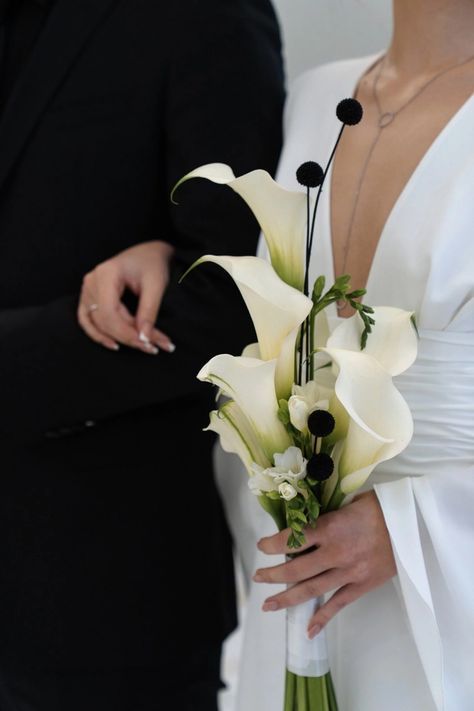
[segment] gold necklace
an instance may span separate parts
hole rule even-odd
[[[369,165],[376,147],[384,130],[392,124],[397,116],[429,87],[432,83],[443,75],[474,60],[474,54],[460,62],[450,65],[436,74],[432,77],[404,103],[395,111],[383,111],[377,90],[378,85],[386,59],[386,54],[378,61],[379,67],[377,72],[376,72],[372,86],[372,94],[378,115],[377,126],[378,130],[366,156],[355,192],[355,196],[350,218],[349,226],[344,244],[343,255],[343,264],[341,274],[345,274],[347,259],[361,190]],[[345,301],[341,301],[336,304],[338,312],[340,311],[347,305]]]

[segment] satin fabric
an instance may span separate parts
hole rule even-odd
[[[425,154],[393,208],[383,230],[370,271],[365,300],[368,304],[397,306],[415,311],[420,332],[419,354],[416,363],[395,382],[412,409],[416,432],[408,448],[398,457],[377,467],[366,488],[374,488],[382,507],[396,557],[398,576],[342,611],[328,626],[330,656],[340,711],[469,711],[474,708],[474,465],[474,177],[474,96],[456,113]],[[258,586],[249,581],[256,567],[270,564],[255,548],[257,538],[275,532],[271,521],[246,492],[247,484],[239,463],[217,450],[220,484],[249,583],[237,711],[276,711],[282,707],[285,652],[284,613],[261,613],[263,599],[278,587]],[[297,188],[295,169],[306,160],[327,161],[340,126],[333,112],[339,100],[354,93],[358,80],[377,57],[367,57],[326,65],[306,73],[296,81],[287,103],[285,125],[286,139],[277,181],[291,189]],[[322,272],[330,282],[334,277],[330,227],[330,179],[321,199],[311,269],[313,279]],[[335,308],[328,312],[333,326],[338,322]]]

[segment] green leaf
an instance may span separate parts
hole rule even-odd
[[[419,332],[416,320],[416,315],[414,314],[412,314],[411,319],[410,319],[413,326],[418,337],[419,337]]]
[[[279,491],[272,491],[268,492],[265,492],[266,497],[273,501],[280,500],[280,496],[278,492]]]
[[[314,284],[312,295],[312,299],[314,303],[317,303],[320,299],[324,289],[326,280],[324,276],[319,276],[316,280]]]
[[[292,517],[295,521],[297,519],[301,521],[305,524],[307,523],[307,518],[303,511],[299,510],[296,510],[292,512]]]

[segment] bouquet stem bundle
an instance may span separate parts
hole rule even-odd
[[[307,677],[299,676],[287,670],[286,675],[286,685],[285,694],[284,711],[337,711],[338,708],[332,678],[330,672],[321,677]]]

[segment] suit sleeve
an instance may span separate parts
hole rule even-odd
[[[158,199],[160,206],[160,224],[156,224],[156,236],[174,243],[176,251],[170,282],[157,323],[177,344],[176,352],[152,357],[123,348],[117,353],[108,352],[90,341],[78,327],[76,319],[77,294],[68,294],[47,305],[0,311],[0,380],[1,384],[0,436],[29,443],[49,436],[59,436],[148,405],[164,404],[191,396],[207,398],[211,387],[196,380],[196,373],[209,358],[220,352],[238,353],[254,334],[242,300],[230,278],[211,264],[198,268],[179,285],[179,276],[201,254],[254,254],[260,229],[248,209],[231,190],[194,180],[179,192],[179,206],[171,206],[169,192],[176,181],[194,167],[207,162],[228,162],[238,175],[258,167],[274,172],[280,151],[283,80],[278,29],[274,17],[264,2],[246,4],[207,18],[202,15],[187,23],[189,35],[181,38],[180,47],[168,63],[166,94],[163,98],[164,123],[161,170],[166,188]]]

